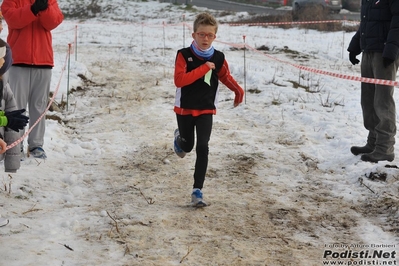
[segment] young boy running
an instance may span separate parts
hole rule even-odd
[[[196,207],[203,207],[207,205],[204,201],[202,191],[208,164],[209,142],[212,129],[213,117],[216,113],[216,110],[219,80],[235,93],[234,107],[238,106],[243,100],[244,92],[240,86],[230,74],[228,64],[223,53],[214,49],[212,44],[215,39],[218,28],[218,24],[215,18],[207,13],[201,13],[196,18],[194,22],[192,36],[194,40],[190,46],[182,49],[177,52],[175,64],[174,81],[177,88],[176,93],[174,110],[176,114],[178,127],[175,131],[174,138],[174,149],[177,155],[182,158],[194,148],[195,132],[197,137],[196,148],[196,160],[194,174],[194,182],[192,194],[192,204]]]

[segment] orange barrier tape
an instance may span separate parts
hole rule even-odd
[[[343,20],[328,20],[324,21],[304,21],[298,22],[300,21],[282,22],[275,22],[255,23],[225,23],[231,26],[260,26],[279,25],[283,25],[302,24],[311,24],[330,23],[349,23],[347,22],[353,23],[353,21]]]
[[[287,64],[299,69],[314,73],[326,75],[338,78],[355,81],[360,81],[360,82],[376,84],[380,85],[393,86],[399,86],[399,81],[385,80],[372,78],[368,78],[343,74],[331,72],[323,70],[316,69],[309,67],[304,66],[291,63],[271,56],[263,53],[252,47],[248,45],[244,46],[247,47],[256,52],[260,53],[265,56],[277,61]]]

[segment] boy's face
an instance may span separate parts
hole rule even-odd
[[[210,48],[213,42],[216,37],[216,28],[215,26],[205,25],[200,25],[197,30],[197,31],[191,34],[193,38],[201,49],[204,50]]]
[[[0,68],[4,65],[5,61],[5,59],[4,58],[0,58]]]
[[[3,29],[3,25],[1,20],[0,22],[0,33],[1,33]]]

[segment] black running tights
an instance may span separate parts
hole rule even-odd
[[[196,151],[196,159],[194,175],[194,183],[193,188],[202,189],[205,179],[208,163],[209,146],[208,145],[212,129],[213,119],[213,114],[207,114],[194,117],[190,115],[177,115],[177,122],[180,134],[180,140],[178,143],[182,150],[188,153],[194,148],[195,137],[194,130],[197,136]]]

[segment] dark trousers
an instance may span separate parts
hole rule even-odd
[[[210,115],[201,115],[196,117],[189,115],[177,115],[177,122],[180,135],[180,139],[178,140],[178,144],[182,150],[188,153],[194,148],[195,134],[197,138],[196,149],[196,159],[194,175],[194,183],[193,188],[202,189],[205,179],[208,163],[209,145],[208,145],[212,129],[213,119],[213,115],[209,114]]]
[[[374,148],[376,152],[384,154],[393,154],[394,152],[395,137],[396,131],[396,111],[395,102],[393,97],[394,87],[369,83],[361,83],[361,103],[363,115],[363,120],[365,128],[369,131],[367,143],[370,147]],[[387,67],[384,67],[381,53],[373,52],[366,52],[362,54],[361,73],[362,77],[390,80],[395,81],[398,68],[398,60]]]

